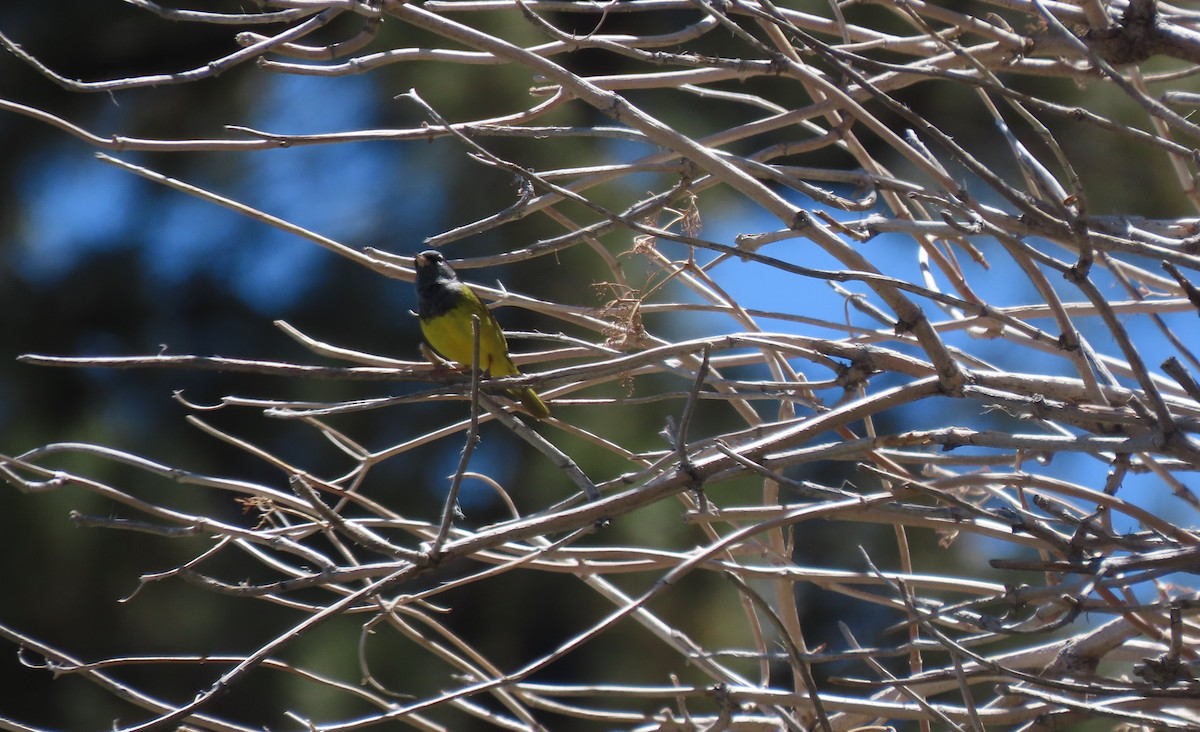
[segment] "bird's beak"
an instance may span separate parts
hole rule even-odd
[[[414,256],[414,260],[416,267],[421,267],[426,266],[427,262],[426,257],[422,254],[418,254]]]

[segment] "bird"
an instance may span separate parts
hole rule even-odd
[[[469,367],[473,362],[474,342],[471,315],[477,315],[479,322],[479,369],[493,377],[518,376],[520,372],[511,359],[503,331],[491,312],[469,286],[462,282],[440,252],[429,249],[414,256],[418,302],[418,318],[423,335],[431,347],[444,358]],[[551,411],[534,390],[527,386],[508,390],[535,419],[547,419]]]

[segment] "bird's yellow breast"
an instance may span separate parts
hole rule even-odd
[[[464,297],[460,302],[446,312],[428,319],[420,320],[421,330],[429,343],[441,356],[465,366],[471,365],[473,354],[472,314],[478,315],[480,324],[480,368],[495,377],[511,376],[519,373],[509,357],[503,333],[495,319],[482,303]]]

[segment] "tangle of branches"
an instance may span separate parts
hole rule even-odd
[[[1071,130],[1173,170],[1180,203],[1200,206],[1194,183],[1200,132],[1189,111],[1200,98],[1181,89],[1200,58],[1200,15],[1156,0],[987,0],[972,4],[895,0],[793,4],[766,0],[458,0],[261,0],[254,12],[197,10],[126,0],[164,22],[226,27],[241,48],[195,68],[117,79],[67,79],[5,35],[0,40],[17,59],[73,93],[201,83],[223,73],[341,76],[382,73],[397,66],[448,69],[463,79],[521,78],[530,95],[503,99],[505,113],[448,119],[417,74],[398,102],[420,120],[412,126],[293,135],[233,124],[212,140],[104,136],[43,110],[0,99],[0,110],[31,117],[95,146],[106,163],[286,230],[381,275],[412,281],[411,254],[332,241],[213,191],[121,159],[122,151],[243,151],[376,141],[400,145],[438,141],[521,184],[512,205],[428,238],[470,279],[474,266],[533,266],[570,254],[602,271],[600,291],[580,288],[574,301],[476,285],[485,300],[534,312],[546,328],[512,340],[525,375],[490,380],[351,349],[280,325],[315,356],[310,363],[190,356],[31,355],[23,360],[48,366],[239,371],[281,378],[434,384],[395,398],[303,403],[232,394],[220,406],[302,424],[351,465],[335,475],[272,452],[194,413],[193,424],[275,470],[275,483],[182,468],[102,444],[56,443],[0,459],[0,475],[27,493],[79,487],[118,507],[110,516],[75,514],[77,524],[202,544],[189,562],[142,580],[286,609],[271,639],[249,654],[77,660],[70,651],[5,626],[0,635],[57,673],[82,677],[136,709],[116,730],[253,728],[219,699],[274,668],[338,701],[321,711],[286,710],[296,728],[351,731],[391,720],[419,729],[461,729],[469,722],[507,729],[850,729],[876,723],[1050,729],[1093,718],[1144,728],[1199,729],[1194,576],[1200,566],[1200,537],[1181,520],[1199,505],[1187,481],[1200,468],[1197,324],[1198,219],[1101,215],[1091,201],[1114,182],[1070,145]],[[570,631],[532,655],[500,654],[440,616],[488,611],[456,605],[459,590],[505,584],[531,572],[553,586]],[[465,446],[439,514],[406,515],[371,483],[377,470],[446,440]],[[539,482],[553,476],[560,501],[528,506],[521,489],[471,471],[473,445],[487,423],[497,423],[537,455]],[[232,495],[254,509],[244,524],[188,510],[171,492],[145,493],[58,465],[76,455],[123,464],[182,491]],[[812,643],[801,596],[818,587],[890,624],[887,643],[865,646],[847,621],[840,646]],[[366,410],[404,411],[424,399],[457,401],[462,418],[379,448],[341,422]],[[322,627],[350,618],[361,633],[358,671],[340,676],[303,664],[291,650]],[[821,524],[855,532],[886,524],[894,542],[884,556],[848,549],[799,561],[809,527]],[[549,672],[584,652],[630,661],[647,642],[671,657],[677,675],[653,680],[595,665],[566,678]],[[386,637],[411,649],[405,662],[439,677],[426,689],[395,688],[374,673],[369,648]],[[145,664],[221,669],[170,699],[140,688],[121,672]],[[455,512],[461,484],[480,479],[505,496],[512,518],[476,527]],[[454,260],[454,244],[535,219],[555,231],[484,256]],[[556,417],[534,425],[502,397],[513,383],[537,387]],[[772,284],[786,305],[761,307],[730,293],[731,271]],[[630,443],[631,423],[649,407],[667,415],[658,447]],[[669,603],[696,574],[722,578],[703,600]],[[670,531],[624,529],[666,504]],[[843,319],[812,305],[826,291],[844,303]],[[679,324],[699,316],[721,326],[687,337]],[[726,211],[736,211],[733,236],[710,234]],[[913,552],[922,537],[940,542],[939,554]],[[705,603],[727,608],[716,634]],[[958,108],[935,113],[941,94]]]

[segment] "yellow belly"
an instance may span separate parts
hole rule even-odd
[[[471,366],[473,354],[473,338],[471,320],[473,309],[468,301],[464,301],[445,314],[420,322],[422,332],[429,343],[441,356],[465,366]],[[490,312],[485,307],[480,315],[480,369],[495,377],[511,376],[519,373],[509,357],[502,331]]]

